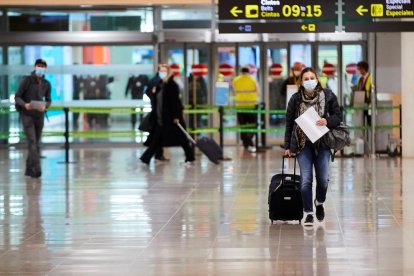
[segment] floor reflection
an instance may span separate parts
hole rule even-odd
[[[115,148],[95,146],[75,149],[70,152],[74,164],[65,165],[60,163],[65,157],[62,149],[44,149],[42,158],[43,176],[38,180],[24,177],[21,169],[25,162],[25,150],[17,149],[0,150],[0,275],[242,275],[411,275],[414,271],[412,257],[414,253],[413,170],[413,160],[402,160],[398,158],[338,158],[331,165],[329,190],[326,205],[326,220],[307,230],[300,225],[283,223],[270,225],[267,202],[268,185],[272,175],[281,172],[281,150],[275,149],[259,154],[251,154],[229,146],[225,152],[232,160],[216,166],[199,154],[195,166],[188,168],[183,166],[181,149],[169,149],[170,162],[142,166],[138,159],[144,148]]]

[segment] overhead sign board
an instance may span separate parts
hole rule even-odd
[[[278,23],[280,22],[272,23],[251,23],[248,22],[244,23],[218,23],[219,33],[306,33],[335,32],[335,23]]]
[[[379,19],[384,18],[392,19],[399,18],[414,18],[414,0],[375,0],[353,1],[349,0],[345,2],[345,16],[348,18],[360,19],[363,18],[375,18]]]
[[[414,30],[414,22],[372,22],[364,23],[353,22],[345,24],[345,28],[346,32],[413,32]]]
[[[275,20],[284,19],[332,19],[336,17],[335,12],[335,1],[331,0],[309,0],[305,1],[297,0],[219,0],[219,20],[248,20],[271,19]]]

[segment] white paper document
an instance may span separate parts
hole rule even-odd
[[[314,143],[330,130],[325,126],[317,126],[316,123],[317,120],[321,119],[321,118],[314,108],[315,107],[310,107],[310,108],[295,120],[295,121],[303,131],[312,143]]]
[[[32,107],[33,108],[39,110],[43,109],[46,105],[46,102],[40,101],[31,101],[30,103]]]

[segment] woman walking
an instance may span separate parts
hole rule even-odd
[[[314,70],[308,67],[301,72],[301,84],[298,90],[291,98],[288,104],[286,118],[285,143],[285,156],[289,156],[296,153],[301,173],[301,189],[303,205],[305,216],[304,226],[312,226],[314,222],[313,203],[315,204],[316,210],[316,217],[319,221],[323,221],[325,216],[324,205],[328,188],[329,176],[329,164],[331,153],[330,149],[320,139],[313,144],[299,126],[295,123],[295,119],[305,112],[309,107],[314,107],[321,118],[315,124],[319,126],[326,126],[331,129],[337,127],[341,121],[341,112],[336,95],[330,89],[323,89]],[[313,167],[315,169],[316,179],[316,197],[312,204]]]

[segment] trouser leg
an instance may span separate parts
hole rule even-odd
[[[299,164],[301,175],[300,174],[301,186],[302,200],[303,204],[303,208],[305,212],[313,212],[312,195],[313,170],[313,151],[311,143],[307,140],[305,147],[300,152],[297,158]]]
[[[330,151],[327,149],[320,149],[317,156],[316,157],[315,167],[316,181],[316,200],[320,203],[324,203],[326,199],[327,189],[328,189],[329,177],[329,169],[330,155]]]
[[[149,146],[145,151],[141,157],[141,160],[146,163],[149,163],[151,159],[154,155],[158,149],[162,148],[162,128],[159,126],[155,126],[153,132],[154,130],[154,133],[151,142]]]
[[[163,152],[164,152],[162,147],[160,147],[156,150],[155,154],[155,158],[158,159],[162,159],[164,156]]]
[[[248,147],[253,145],[251,137],[253,136],[249,133],[245,133],[241,132],[240,135],[244,148],[247,149]],[[237,115],[238,123],[239,125],[243,125],[249,123],[249,120],[248,115],[250,115],[251,114],[239,113]]]
[[[185,162],[191,162],[195,160],[194,147],[192,146],[190,146],[190,144],[187,138],[183,135],[181,135],[180,138],[180,144],[184,151],[185,155]]]
[[[28,145],[28,156],[26,160],[26,172],[40,172],[40,150],[39,146],[43,124],[43,117],[39,118],[35,118],[21,114],[21,116],[24,132],[25,133]]]

